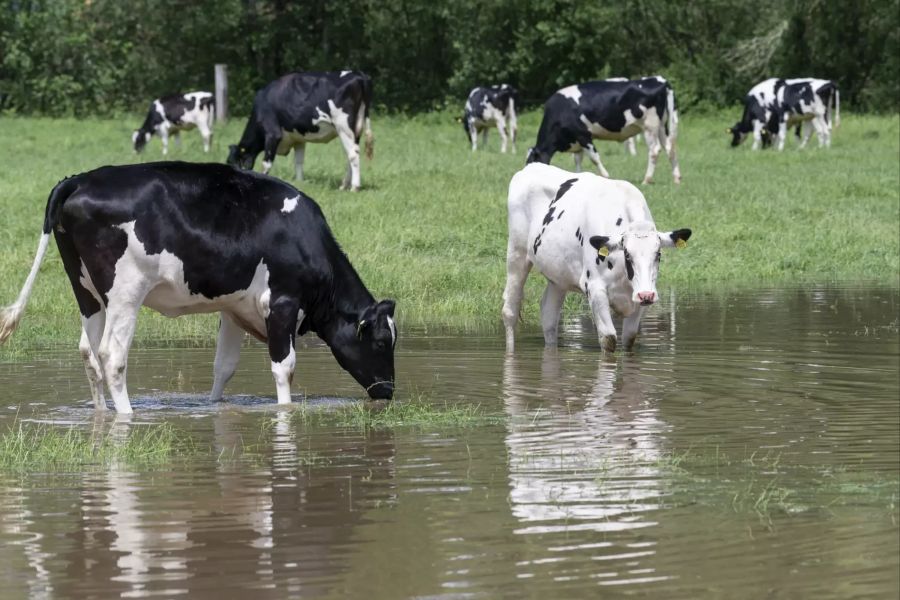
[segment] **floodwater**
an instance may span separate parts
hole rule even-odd
[[[211,386],[212,349],[135,349],[128,376],[136,412],[130,424],[109,413],[96,420],[76,347],[0,365],[0,430],[16,418],[113,431],[166,421],[196,440],[196,457],[146,469],[122,465],[61,473],[0,474],[0,587],[3,598],[524,598],[613,598],[625,596],[680,598],[897,598],[900,593],[900,377],[899,290],[873,287],[815,287],[723,293],[670,294],[648,313],[637,353],[601,359],[591,321],[583,315],[566,321],[559,351],[545,351],[535,324],[521,331],[515,356],[505,356],[501,332],[467,336],[431,328],[404,332],[397,355],[401,400],[411,389],[437,403],[474,403],[503,419],[465,428],[400,427],[372,430],[305,424],[273,406],[274,388],[262,346],[247,346],[225,404],[210,405],[202,396]],[[295,390],[322,404],[360,396],[360,390],[321,346],[313,343],[299,353]],[[262,451],[244,461],[241,442],[263,439]]]

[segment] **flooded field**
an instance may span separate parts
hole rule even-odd
[[[559,350],[545,350],[537,324],[524,327],[514,356],[504,354],[502,332],[463,335],[438,328],[403,332],[397,358],[400,403],[412,396],[438,407],[477,406],[484,419],[456,426],[421,424],[371,427],[308,420],[300,403],[305,395],[316,410],[338,410],[362,395],[325,349],[312,341],[298,353],[295,406],[277,411],[266,352],[258,343],[246,347],[227,402],[211,405],[205,397],[212,384],[212,349],[133,349],[128,376],[136,415],[129,421],[94,413],[76,346],[0,365],[0,431],[34,422],[57,429],[70,425],[114,444],[137,431],[170,426],[189,448],[168,460],[141,465],[117,459],[82,468],[0,471],[0,586],[4,597],[369,598],[552,598],[644,596],[675,598],[896,598],[900,592],[900,346],[897,289],[826,287],[668,296],[647,314],[637,353],[601,358],[594,329],[587,315],[566,321]]]

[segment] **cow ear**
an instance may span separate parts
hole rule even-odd
[[[593,236],[589,238],[589,244],[597,250],[599,255],[606,256],[611,252],[619,248],[620,244],[618,241],[611,240],[608,236]]]
[[[395,308],[395,300],[386,299],[381,301],[376,305],[376,309],[379,313],[383,313],[387,316],[392,317],[394,316]]]
[[[680,249],[685,247],[687,240],[691,237],[692,231],[689,229],[679,229],[669,232],[660,232],[658,233],[660,240],[661,246],[666,247],[676,247]]]

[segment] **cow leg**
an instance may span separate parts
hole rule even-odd
[[[116,294],[111,298],[107,309],[104,330],[98,354],[105,379],[117,412],[123,414],[132,414],[132,409],[128,396],[126,384],[127,361],[139,310],[147,291],[143,289],[142,282],[134,282],[128,289],[117,288],[115,283],[111,294]]]
[[[632,136],[623,142],[624,145],[628,153],[632,156],[636,156],[636,149],[635,136]]]
[[[172,134],[173,136],[174,142],[177,149],[181,150],[182,146],[181,139],[181,135],[180,131],[176,131]]]
[[[582,143],[582,145],[586,150],[590,159],[594,164],[597,168],[601,176],[609,179],[609,174],[602,164],[600,158],[599,154],[592,142],[588,142],[586,145]]]
[[[99,349],[102,338],[105,320],[105,312],[103,308],[89,317],[82,316],[82,334],[79,344],[79,348],[84,364],[87,377],[89,382],[93,403],[97,410],[106,410],[105,394],[104,390],[103,373],[98,357]]]
[[[639,306],[631,315],[623,319],[622,337],[624,346],[626,350],[630,350],[633,346],[637,338],[639,332],[640,324],[645,307],[643,306]]]
[[[816,115],[812,120],[812,125],[816,132],[818,141],[819,147],[830,147],[830,136],[829,127],[823,116]]]
[[[489,129],[488,127],[484,127],[481,132],[482,138],[481,142],[484,149],[488,148],[487,147],[488,135]]]
[[[655,170],[659,155],[662,149],[662,145],[660,141],[658,132],[651,129],[645,130],[645,137],[648,147],[648,160],[647,169],[643,180],[643,184],[651,184]]]
[[[506,335],[506,348],[508,353],[514,350],[514,341],[515,327],[519,318],[525,283],[532,265],[527,259],[527,249],[524,244],[517,244],[518,235],[512,232],[508,243],[507,260],[507,278],[503,296],[502,319],[504,323]],[[526,222],[519,223],[523,241],[527,231],[527,220],[521,219]]]
[[[616,331],[612,319],[610,311],[609,301],[606,288],[601,285],[596,285],[590,288],[589,301],[593,317],[598,333],[602,349],[611,352],[615,350],[616,346]]]
[[[509,135],[511,143],[511,151],[513,155],[517,153],[516,143],[517,137],[517,122],[515,112],[512,112],[508,119],[508,127]]]
[[[575,167],[574,171],[579,174],[582,170],[583,151],[580,150],[572,154],[573,155]]]
[[[208,125],[205,121],[201,121],[198,126],[198,129],[203,141],[204,152],[207,153],[210,151],[211,142],[212,138],[212,132]]]
[[[549,281],[548,282],[541,300],[541,321],[545,342],[545,346],[556,346],[558,342],[558,325],[563,302],[566,294],[566,290]]]
[[[475,127],[474,120],[470,120],[469,125],[469,135],[471,143],[471,148],[473,152],[477,151],[477,146],[478,132]]]
[[[778,132],[777,137],[777,151],[783,151],[785,143],[787,136],[787,123],[786,119],[782,119],[779,124]]]
[[[262,172],[267,175],[272,168],[277,151],[282,139],[280,135],[267,134],[265,139],[264,150],[264,156],[262,164]]]
[[[158,130],[162,145],[162,151],[163,155],[167,155],[168,153],[169,131],[167,127],[163,126]]]
[[[501,153],[506,153],[507,149],[508,139],[505,125],[503,117],[496,119],[496,124],[501,141]]]
[[[289,404],[291,400],[291,385],[296,364],[295,341],[299,307],[298,302],[286,298],[282,298],[270,304],[270,313],[266,320],[268,346],[271,362],[271,368],[276,386],[277,404]]]
[[[673,179],[676,184],[681,183],[681,174],[676,152],[676,147],[675,140],[668,137],[665,132],[664,128],[661,127],[659,131],[659,136],[661,147],[665,150],[672,169]],[[629,138],[632,140],[635,138]]]
[[[762,142],[762,133],[763,127],[762,123],[758,121],[753,121],[753,141],[752,150],[759,150]]]
[[[236,324],[228,314],[221,312],[220,317],[220,323],[216,348],[216,354],[214,362],[214,381],[210,397],[210,401],[220,401],[223,395],[224,388],[232,377],[238,364],[244,333]]]
[[[305,155],[305,143],[299,143],[294,148],[295,176],[295,181],[303,181],[303,170]]]
[[[352,191],[358,191],[360,187],[360,168],[359,147],[353,132],[345,123],[336,122],[339,137],[347,155],[348,163],[348,172],[341,185],[341,189],[348,189]]]
[[[806,147],[814,129],[811,122],[807,121],[803,121],[801,124],[801,141],[799,147],[800,149],[804,149]]]

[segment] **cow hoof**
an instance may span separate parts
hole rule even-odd
[[[604,351],[609,352],[614,352],[616,348],[617,341],[615,336],[604,336],[601,341],[601,346]]]
[[[653,182],[652,178],[645,178],[642,182],[643,185],[653,184]]]

